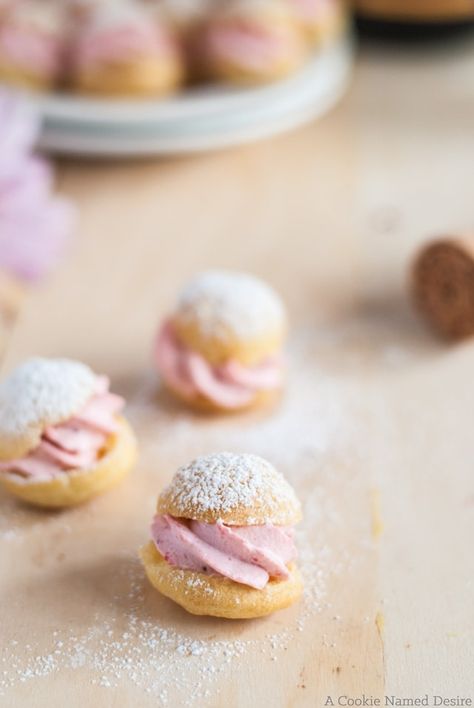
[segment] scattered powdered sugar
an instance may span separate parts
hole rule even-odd
[[[151,460],[160,453],[167,459],[178,451],[180,465],[207,451],[231,450],[240,453],[252,452],[270,461],[296,489],[297,495],[301,464],[312,463],[316,467],[331,451],[344,444],[347,439],[356,437],[360,421],[356,412],[359,398],[356,388],[351,381],[343,381],[310,363],[312,353],[306,330],[301,335],[294,337],[288,352],[287,383],[281,400],[274,407],[244,414],[218,417],[197,415],[182,406],[156,405],[156,391],[161,385],[153,371],[145,373],[142,385],[137,388],[136,396],[128,399],[128,412],[138,428],[153,428],[160,433],[152,437],[142,449],[142,454]]]
[[[35,432],[37,427],[59,422],[71,416],[82,407],[93,393],[96,385],[96,377],[89,367],[79,362],[63,359],[32,358],[17,367],[12,373],[0,386],[0,440],[8,456],[8,443]]]
[[[225,342],[229,338],[255,339],[278,330],[284,326],[286,318],[283,303],[274,290],[268,285],[254,276],[246,273],[216,270],[203,272],[193,279],[183,292],[178,302],[177,315],[183,323],[196,322],[204,335],[213,336]]]
[[[330,653],[336,645],[334,629],[343,621],[343,610],[332,590],[336,577],[357,566],[366,551],[351,538],[349,549],[346,508],[359,481],[357,475],[341,484],[341,469],[346,470],[346,457],[353,461],[358,399],[350,384],[315,368],[309,344],[295,333],[289,356],[289,385],[283,402],[274,409],[231,417],[204,417],[170,404],[156,405],[156,378],[146,371],[129,398],[128,416],[141,435],[142,462],[137,471],[139,488],[149,490],[149,499],[144,499],[142,492],[121,498],[121,520],[135,519],[135,505],[139,503],[143,530],[131,537],[125,551],[114,549],[114,565],[90,576],[81,572],[78,580],[87,588],[103,582],[103,593],[91,593],[87,613],[80,612],[80,624],[71,620],[75,599],[83,596],[75,587],[79,576],[73,575],[68,586],[61,574],[65,597],[60,607],[68,607],[68,622],[56,618],[55,608],[49,609],[50,625],[30,621],[26,643],[18,634],[3,634],[0,653],[0,694],[16,701],[23,685],[61,675],[62,681],[81,682],[82,695],[101,696],[93,691],[111,692],[103,701],[121,702],[116,691],[131,691],[137,705],[216,705],[225,700],[225,688],[238,677],[254,676],[253,664],[298,661],[297,644],[305,632],[313,645]],[[222,465],[251,458],[250,470],[255,469],[256,455],[237,454],[252,452],[269,459],[287,477],[303,504],[303,522],[297,526],[298,561],[305,583],[303,600],[285,612],[257,622],[235,622],[195,618],[173,608],[149,584],[136,555],[136,547],[146,540],[146,526],[153,512],[155,496],[176,467],[207,452],[234,449],[217,457]],[[106,498],[58,517],[37,513],[1,499],[5,520],[0,529],[0,541],[11,555],[25,553],[33,536],[47,550],[53,541],[67,556],[67,550],[88,523],[108,525],[116,514],[115,502]],[[210,498],[207,486],[198,496],[203,504],[212,506],[220,496],[218,483]],[[242,469],[243,487],[233,491],[230,498],[249,498],[244,476],[250,473],[245,464]],[[27,601],[39,608],[34,585]],[[264,470],[273,470],[272,464],[261,461]],[[253,494],[260,488],[260,482],[250,485]],[[16,602],[15,594],[9,594],[9,607]],[[90,563],[94,561],[94,549],[90,549]],[[25,594],[17,601],[25,603]],[[68,600],[68,590],[75,595]]]
[[[277,523],[284,506],[288,515],[294,510],[298,510],[299,505],[294,492],[283,476],[267,460],[252,454],[237,454],[229,452],[222,452],[199,457],[178,470],[169,486],[162,492],[166,505],[170,504],[184,516],[191,516],[211,512],[218,517],[237,509],[243,513],[247,510],[251,512],[262,505],[269,522]],[[256,521],[262,522],[261,518]]]
[[[20,546],[26,542],[29,536],[36,536],[47,535],[51,532],[63,536],[71,534],[73,527],[71,523],[75,518],[79,518],[82,510],[78,508],[69,510],[67,517],[50,513],[41,509],[37,509],[21,504],[6,492],[1,496],[0,519],[0,542],[7,542]]]
[[[276,661],[282,658],[292,645],[295,632],[303,632],[308,618],[327,609],[326,582],[332,570],[332,555],[322,543],[320,549],[310,548],[305,534],[300,534],[306,589],[296,617],[292,617],[285,628],[278,631],[246,631],[244,638],[216,638],[234,634],[229,623],[229,632],[214,630],[209,638],[209,630],[200,632],[196,639],[196,630],[178,631],[170,621],[160,620],[160,614],[147,608],[147,599],[152,591],[144,577],[143,570],[135,557],[123,554],[123,565],[114,581],[120,588],[120,595],[112,596],[106,608],[90,616],[90,624],[78,632],[65,626],[50,631],[47,637],[29,632],[28,643],[20,646],[15,638],[4,644],[0,654],[0,696],[11,696],[16,686],[60,673],[69,676],[69,672],[86,672],[90,685],[111,689],[132,684],[160,706],[176,705],[176,700],[186,706],[203,706],[207,698],[219,696],[227,677],[235,672],[251,651],[263,660]]]
[[[9,541],[14,541],[18,539],[19,537],[18,533],[15,528],[13,529],[8,528],[4,530],[0,530],[0,537],[2,540]]]

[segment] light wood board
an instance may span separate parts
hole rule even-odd
[[[474,56],[469,44],[451,50],[414,52],[410,56],[374,49],[362,53],[352,90],[336,111],[319,123],[284,138],[238,150],[196,158],[157,162],[60,165],[60,187],[81,207],[80,233],[62,269],[26,300],[5,351],[4,373],[29,354],[64,355],[81,359],[111,376],[113,389],[127,397],[129,417],[139,436],[141,455],[138,467],[118,489],[82,508],[55,514],[34,511],[0,495],[1,603],[0,705],[5,706],[321,706],[341,696],[472,696],[473,686],[474,379],[472,343],[451,348],[435,340],[412,311],[407,294],[407,265],[416,246],[433,233],[472,227]],[[301,564],[307,575],[307,596],[300,605],[258,622],[228,622],[189,616],[148,587],[135,553],[146,539],[156,496],[177,466],[196,454],[226,448],[265,454],[290,478],[305,504],[305,521],[300,532]],[[215,266],[248,269],[268,279],[285,297],[292,321],[288,391],[277,409],[223,419],[194,416],[160,393],[150,354],[156,325],[169,308],[179,287],[197,270]]]

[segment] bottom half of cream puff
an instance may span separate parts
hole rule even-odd
[[[285,370],[284,357],[279,349],[275,350],[273,342],[269,343],[268,351],[259,355],[258,359],[249,363],[242,363],[238,353],[233,357],[214,363],[196,349],[190,347],[179,338],[171,321],[167,321],[161,328],[156,341],[154,356],[160,374],[166,386],[181,399],[194,407],[210,411],[237,411],[265,404],[275,399],[283,386]]]
[[[121,413],[124,404],[124,400],[106,390],[108,383],[105,377],[97,377],[97,389],[84,406],[67,419],[44,427],[38,443],[21,456],[2,460],[0,464],[0,483],[12,494],[30,503],[45,507],[66,507],[82,503],[114,486],[129,472],[136,459],[136,442],[132,429]]]
[[[247,470],[256,461],[256,465],[267,464],[254,456],[223,454],[198,459],[184,470],[208,460],[211,473],[207,481],[201,474],[190,473],[193,480],[190,485],[183,481],[183,468],[171,485],[160,498],[156,515],[151,526],[151,540],[140,552],[149,579],[155,588],[193,614],[232,618],[252,618],[266,615],[289,606],[301,596],[302,582],[296,562],[293,522],[298,519],[299,510],[291,495],[285,500],[286,489],[279,478],[273,490],[265,482],[249,508],[242,495],[242,502],[231,512],[223,496],[235,497],[234,491],[246,485],[240,475],[234,476],[234,464]],[[213,513],[203,513],[199,498],[206,494],[205,487],[219,500]],[[182,500],[187,496],[192,500],[194,484],[194,512]],[[259,480],[252,481],[245,475],[249,488],[258,488]],[[226,465],[229,469],[230,479],[220,472]],[[220,474],[220,482],[211,479],[212,473]],[[220,484],[222,489],[216,494],[216,487]],[[275,498],[279,507],[275,513]],[[285,492],[277,499],[281,489]]]

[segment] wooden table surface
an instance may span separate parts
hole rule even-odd
[[[80,232],[62,269],[25,301],[4,348],[4,372],[29,354],[73,356],[110,375],[113,389],[127,396],[129,417],[139,436],[141,455],[137,468],[119,488],[83,507],[59,513],[37,512],[0,495],[1,603],[0,706],[42,706],[321,706],[363,696],[441,697],[474,697],[474,566],[474,344],[449,346],[435,340],[411,309],[407,291],[407,268],[414,249],[432,234],[473,227],[474,49],[472,40],[450,47],[406,51],[373,48],[362,51],[351,91],[337,109],[320,122],[285,137],[241,149],[186,159],[115,164],[61,163],[60,189],[75,199],[81,210]],[[191,617],[153,591],[146,582],[135,551],[146,540],[156,495],[178,466],[197,454],[226,448],[264,454],[289,477],[304,502],[305,520],[298,535],[307,591],[302,604],[263,620],[232,622]],[[155,327],[188,277],[200,269],[217,266],[248,269],[269,280],[283,294],[291,314],[290,375],[286,396],[276,410],[219,419],[194,416],[163,395],[149,358]]]

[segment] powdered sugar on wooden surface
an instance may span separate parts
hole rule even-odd
[[[242,637],[235,638],[232,623],[226,628],[226,622],[215,628],[211,639],[208,628],[197,634],[195,626],[186,631],[181,621],[179,630],[150,606],[155,591],[149,587],[140,564],[134,554],[122,553],[118,572],[111,577],[109,602],[99,611],[91,609],[90,622],[79,631],[66,625],[52,625],[48,633],[30,631],[27,644],[21,645],[14,639],[4,643],[0,655],[0,696],[10,697],[17,686],[61,673],[74,679],[75,674],[86,675],[89,683],[105,689],[112,689],[132,685],[143,692],[143,705],[148,694],[157,706],[175,705],[176,697],[185,706],[203,706],[212,695],[214,702],[221,693],[227,676],[236,671],[251,656],[257,656],[259,662],[284,661],[296,634],[304,631],[310,618],[331,608],[327,593],[327,582],[332,574],[342,572],[344,561],[336,568],[332,549],[324,543],[325,533],[316,545],[303,531],[298,538],[306,587],[303,601],[287,619],[286,626],[275,631],[265,631],[264,626],[257,628],[254,623],[247,623]],[[322,646],[331,646],[328,637],[324,634],[318,638]]]
[[[230,271],[216,270],[203,272],[194,278],[184,290],[178,301],[177,314],[183,323],[196,322],[204,335],[215,337],[224,341],[229,337],[250,340],[262,337],[279,330],[285,323],[285,311],[281,300],[275,291],[268,285],[250,274]]]
[[[352,385],[315,368],[307,341],[295,335],[289,357],[290,385],[281,403],[274,409],[231,417],[200,417],[166,399],[156,402],[157,382],[154,372],[142,372],[130,394],[127,414],[141,438],[141,464],[124,487],[92,504],[57,515],[34,512],[0,496],[3,517],[0,523],[0,546],[13,556],[30,552],[31,543],[47,552],[50,583],[40,596],[33,580],[28,596],[9,595],[9,602],[41,604],[43,596],[49,620],[46,626],[40,616],[28,629],[28,639],[5,635],[0,653],[0,693],[7,700],[19,695],[23,685],[55,677],[81,683],[86,694],[95,687],[104,691],[104,704],[117,698],[116,690],[138,691],[140,705],[216,705],[235,672],[249,674],[251,665],[283,665],[290,661],[301,633],[308,633],[323,652],[337,652],[337,628],[344,620],[344,610],[332,588],[340,576],[362,563],[367,552],[364,530],[355,529],[348,549],[346,505],[359,490],[359,477],[344,474],[341,488],[341,471],[357,456],[358,396]],[[170,480],[175,469],[193,458],[222,449],[233,450],[231,461],[250,451],[265,458],[284,474],[303,503],[304,522],[297,526],[298,561],[306,585],[302,601],[290,609],[258,622],[196,619],[175,608],[149,585],[136,555],[137,547],[146,540],[159,489]],[[69,579],[54,562],[55,552],[68,556],[68,548],[77,547],[85,527],[97,526],[99,542],[106,526],[113,560],[110,569],[94,566],[96,547],[86,548],[87,566]],[[56,614],[56,579],[67,599],[68,621]],[[74,624],[74,603],[88,602],[88,621]],[[114,538],[122,528],[128,531],[119,544]],[[329,616],[331,629],[319,629]],[[88,594],[90,588],[101,586],[101,593]],[[205,505],[216,501],[204,494]]]

